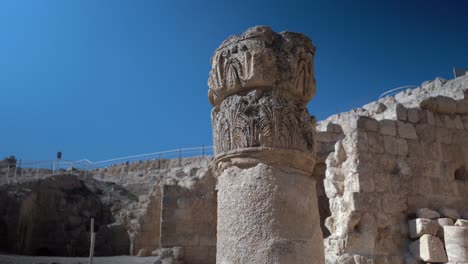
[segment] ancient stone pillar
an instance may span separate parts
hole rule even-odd
[[[231,36],[217,49],[212,58],[212,67],[209,79],[209,99],[212,105],[212,122],[215,156],[215,165],[218,175],[217,250],[217,264],[324,263],[323,237],[320,228],[315,181],[312,176],[315,160],[315,119],[309,115],[306,104],[315,95],[315,81],[313,73],[313,60],[315,49],[309,38],[301,34],[289,32],[276,33],[267,27],[254,27],[239,36]]]

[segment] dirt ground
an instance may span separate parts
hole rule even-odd
[[[88,264],[88,258],[54,257],[44,257],[28,256],[6,255],[0,255],[0,264]],[[153,264],[156,258],[157,257],[142,257],[120,256],[113,256],[111,257],[95,257],[93,263],[96,264]]]

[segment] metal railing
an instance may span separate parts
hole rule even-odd
[[[0,161],[0,181],[3,177],[7,182],[14,181],[27,177],[29,178],[33,177],[37,178],[47,176],[66,173],[75,174],[81,173],[85,175],[90,171],[101,168],[124,164],[130,164],[136,162],[142,162],[154,160],[161,160],[178,159],[180,166],[182,163],[182,159],[199,156],[213,156],[213,146],[201,146],[203,147],[187,148],[183,148],[157,152],[129,156],[116,158],[93,162],[88,159],[83,159],[74,161],[68,160],[53,160],[31,161],[22,161],[20,160],[14,163],[8,163],[4,161]]]
[[[385,92],[380,95],[378,99],[384,98],[385,97],[392,96],[404,90],[410,89],[414,89],[420,86],[410,85],[406,85],[408,86],[403,86],[392,89]]]

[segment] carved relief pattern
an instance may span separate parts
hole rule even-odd
[[[212,111],[212,119],[215,153],[218,154],[233,150],[254,147],[267,147],[274,148],[291,149],[309,152],[313,151],[313,134],[314,128],[313,123],[307,109],[304,104],[295,102],[282,95],[277,91],[273,90],[266,91],[253,91],[244,96],[236,95],[227,98],[221,103],[220,107],[215,107]]]
[[[221,52],[216,53],[214,58],[213,65],[209,80],[209,86],[214,88],[209,92],[215,97],[230,91],[235,91],[245,86],[247,81],[253,78],[253,62],[252,57],[246,45],[242,45],[240,49],[235,45],[232,49],[227,49]],[[211,102],[215,100],[210,98]]]
[[[315,80],[313,72],[313,61],[315,50],[310,40],[304,36],[298,39],[286,33],[279,34],[261,27],[247,31],[250,34],[230,38],[227,44],[223,43],[216,51],[212,58],[212,66],[208,82],[209,88],[209,99],[213,106],[219,106],[224,99],[235,94],[244,94],[252,90],[265,89],[274,87],[288,93],[298,101],[306,103],[315,95]]]

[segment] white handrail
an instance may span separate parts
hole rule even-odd
[[[96,167],[103,164],[108,163],[111,165],[118,163],[122,163],[130,161],[134,161],[138,159],[142,160],[149,157],[153,157],[157,159],[161,158],[168,154],[179,154],[179,159],[185,154],[191,153],[200,152],[200,154],[207,155],[213,148],[213,146],[204,146],[202,147],[182,148],[143,154],[127,156],[98,161],[92,161],[86,158],[74,161],[72,160],[59,160],[61,161],[53,160],[27,161],[21,161],[21,163],[11,164],[4,162],[0,162],[0,166],[7,166],[11,165],[24,167],[27,166],[34,166],[34,168],[39,168],[40,165],[47,164],[52,164],[61,166],[66,165],[72,167],[75,165],[80,165],[88,167]]]
[[[408,89],[413,89],[418,87],[419,86],[411,85],[405,85],[407,86],[403,86],[392,89],[385,92],[380,95],[379,98],[380,99],[389,95],[394,92]]]

